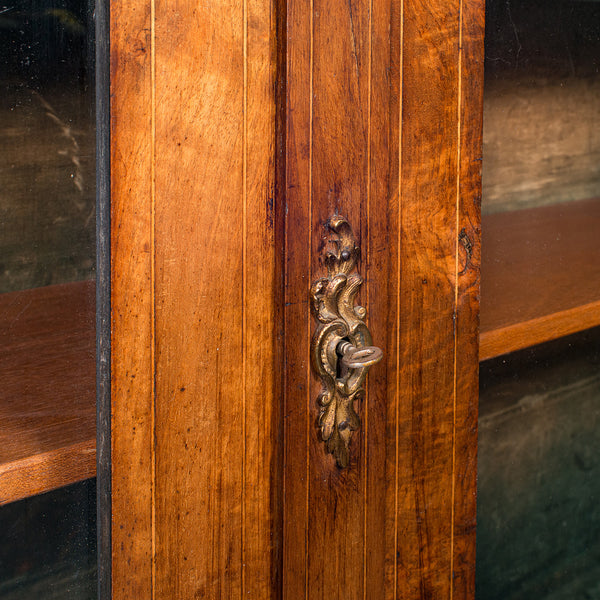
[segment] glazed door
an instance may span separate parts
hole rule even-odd
[[[0,5],[0,541],[0,597],[4,600],[69,597],[74,600],[95,597],[96,585],[95,459],[96,417],[95,386],[95,276],[99,267],[96,256],[94,41],[99,33],[93,20],[94,2],[87,0],[37,0]]]
[[[478,0],[416,2],[412,0],[219,0],[215,2],[117,0],[111,5],[112,400],[111,435],[112,533],[111,586],[114,599],[270,598],[307,599],[473,598],[474,590],[475,471],[477,408],[480,128],[483,7]],[[344,275],[364,280],[354,304],[384,358],[371,367],[362,397],[349,401],[359,420],[334,418],[333,433],[323,433],[323,382],[311,364],[311,342],[319,324],[309,293],[314,282],[329,275],[325,255],[340,250],[334,225],[345,217],[361,253]],[[338,434],[343,450],[322,440]]]

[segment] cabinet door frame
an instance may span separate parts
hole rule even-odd
[[[110,205],[101,203],[99,223],[112,227],[110,247],[100,231],[99,242],[110,262],[100,274],[99,417],[98,465],[100,504],[101,598],[200,597],[227,597],[248,593],[267,598],[319,597],[343,592],[346,596],[474,598],[481,138],[483,66],[483,0],[431,1],[426,7],[414,0],[359,0],[328,7],[320,0],[224,0],[207,6],[146,0],[117,0],[99,10],[99,18],[110,30],[111,73],[100,68],[98,87],[107,109],[110,76],[110,146],[106,130],[98,154],[110,169],[110,180],[100,178],[99,189]],[[337,212],[351,219],[364,253],[358,269],[366,281],[361,300],[385,359],[368,377],[367,402],[359,407],[365,426],[355,436],[350,470],[340,471],[325,452],[314,427],[319,382],[310,371],[308,345],[314,326],[307,290],[322,268],[318,252],[327,218]],[[174,480],[173,515],[165,511],[170,478]],[[238,398],[242,409],[224,407],[222,393]],[[187,348],[198,371],[178,364]],[[209,430],[225,441],[219,450],[209,443]],[[192,531],[207,543],[200,549],[191,542]],[[213,169],[214,181],[204,179],[203,167]],[[99,65],[110,53],[99,45]],[[212,308],[222,317],[216,323],[207,315]],[[211,333],[205,340],[197,323]],[[221,235],[226,222],[232,235]]]

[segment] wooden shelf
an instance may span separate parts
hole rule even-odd
[[[95,299],[94,282],[88,282],[52,286],[0,295],[0,445],[0,505],[95,476]]]
[[[481,331],[480,340],[480,361],[600,325],[600,198],[538,208],[483,216],[482,223]]]

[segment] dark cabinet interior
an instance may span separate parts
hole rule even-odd
[[[556,600],[600,598],[600,513],[597,500],[600,494],[600,155],[600,3],[564,0],[489,1],[486,8],[483,161],[480,396],[478,475],[477,600],[539,598]]]
[[[0,280],[0,510],[0,529],[3,533],[0,566],[0,597],[5,598],[95,598],[96,367],[95,296],[96,250],[95,227],[96,201],[94,19],[94,3],[86,0],[29,0],[21,3],[0,5]]]

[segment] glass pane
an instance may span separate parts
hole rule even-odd
[[[600,1],[569,0],[487,0],[486,9],[483,157],[481,334],[478,511],[476,597],[480,600],[571,600],[600,598],[600,326],[600,64]]]
[[[7,505],[0,512],[0,529],[3,533],[0,548],[0,597],[4,600],[59,600],[73,598],[90,600],[96,597],[96,492],[95,479],[87,481]]]
[[[95,101],[93,0],[27,0],[16,3],[0,3],[0,234],[0,464],[0,526],[3,554],[0,560],[0,598],[91,598],[96,596],[95,475]]]
[[[0,292],[5,292],[93,278],[95,257],[95,163],[92,7],[87,0],[31,0],[27,2],[0,5],[0,134]]]
[[[486,7],[484,118],[483,213],[589,198],[600,195],[600,1],[552,0],[488,0]]]
[[[600,598],[600,328],[482,363],[481,374],[478,470],[477,587],[476,599],[481,600],[584,600]]]

